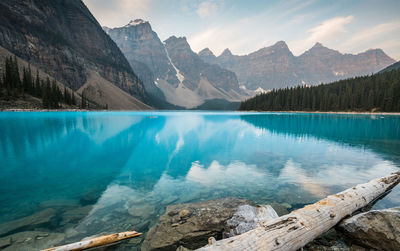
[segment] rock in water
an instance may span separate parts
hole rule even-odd
[[[0,236],[3,236],[17,231],[21,229],[32,229],[49,224],[50,224],[56,215],[56,210],[50,208],[41,211],[29,216],[13,221],[5,223],[1,225],[0,226]]]
[[[41,249],[49,248],[58,244],[64,240],[64,233],[53,233],[38,231],[26,231],[24,232],[19,232],[3,238],[0,238],[0,243],[3,243],[5,239],[7,245],[0,246],[0,249],[6,251],[12,251],[16,250],[20,251],[43,250]]]
[[[375,210],[353,216],[345,220],[338,226],[338,230],[342,232],[346,239],[350,241],[351,243],[371,249],[382,250],[400,250],[400,207],[396,208],[381,210]]]
[[[142,250],[175,250],[180,246],[191,249],[199,248],[207,244],[209,236],[220,240],[227,220],[230,219],[241,205],[254,205],[251,201],[243,199],[231,198],[223,198],[218,199],[186,204],[179,204],[168,206],[165,214],[160,217],[159,223],[150,229],[142,246]]]
[[[270,205],[260,206],[241,205],[234,214],[232,218],[227,221],[224,233],[222,237],[227,238],[242,234],[251,230],[259,226],[263,221],[274,219],[279,217],[275,211]]]

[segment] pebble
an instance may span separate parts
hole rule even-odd
[[[188,217],[190,213],[190,211],[186,209],[184,209],[179,212],[179,217],[182,219]]]

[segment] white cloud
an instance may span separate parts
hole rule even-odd
[[[196,11],[197,14],[202,18],[204,18],[215,15],[217,12],[217,4],[213,2],[207,1],[203,2],[201,2],[198,7]]]
[[[113,27],[122,26],[129,22],[129,20],[140,18],[144,18],[151,9],[152,4],[154,0],[112,0],[114,1],[106,0],[83,0],[84,2],[99,22],[104,26]]]
[[[192,163],[192,165],[186,177],[187,181],[195,182],[199,183],[205,186],[222,187],[224,188],[233,186],[240,187],[247,186],[249,183],[258,184],[265,182],[267,174],[259,171],[255,165],[248,165],[242,162],[233,162],[227,165],[221,165],[218,161],[214,160],[208,167],[203,166],[197,161]],[[244,176],[247,179],[243,179]]]
[[[246,18],[240,19],[230,23],[226,24],[213,25],[213,26],[189,37],[188,40],[191,46],[196,52],[207,47],[211,49],[218,56],[224,49],[228,48],[235,54],[242,54],[247,53],[252,50],[258,49],[277,41],[271,41],[264,39],[270,32],[270,28],[266,26],[260,27],[258,25],[264,17],[262,16],[253,16]],[[257,33],[253,32],[257,29]]]
[[[387,42],[379,43],[382,47],[386,48],[393,47],[394,45],[398,46],[400,44],[394,44],[393,40],[391,43],[387,43],[388,38],[385,36],[391,36],[394,31],[400,31],[400,22],[390,22],[388,23],[384,23],[373,26],[374,27],[369,27],[361,31],[356,33],[343,43],[338,45],[339,49],[350,50],[357,49],[359,48],[368,49],[372,47],[375,48],[381,46],[377,46],[377,41],[382,41],[382,39]],[[370,46],[374,44],[376,46]],[[394,41],[397,42],[399,41]]]
[[[350,24],[354,20],[354,16],[350,16],[344,17],[337,17],[330,19],[326,20],[321,24],[312,28],[308,32],[308,36],[302,39],[290,42],[289,44],[293,50],[294,53],[297,54],[301,53],[312,46],[317,42],[321,42],[321,43],[334,41],[342,35],[346,33],[346,25]]]

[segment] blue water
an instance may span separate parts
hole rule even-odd
[[[45,227],[52,231],[65,232],[70,240],[76,240],[89,235],[133,229],[146,232],[165,211],[167,205],[229,196],[247,198],[257,203],[282,203],[292,210],[314,202],[329,194],[338,192],[356,184],[397,171],[400,167],[400,116],[286,113],[152,112],[1,112],[0,117],[0,224],[26,217],[49,207],[57,210],[57,220]],[[396,188],[392,193],[376,204],[376,208],[400,206],[400,190]],[[66,210],[80,208],[84,206],[91,206],[85,215],[71,222],[62,217]]]

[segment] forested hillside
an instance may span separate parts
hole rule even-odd
[[[359,77],[343,80],[328,84],[322,84],[318,86],[308,87],[301,86],[289,88],[274,90],[268,93],[258,95],[241,103],[239,110],[281,111],[369,111],[396,112],[400,112],[400,69],[396,69],[391,71],[380,73],[370,76]]]

